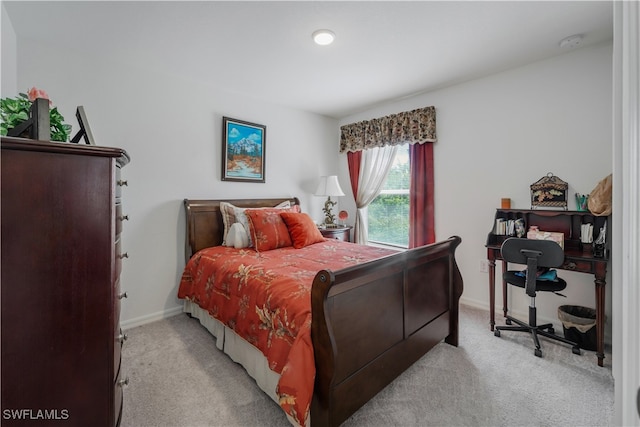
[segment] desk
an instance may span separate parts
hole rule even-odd
[[[563,270],[579,272],[594,275],[595,281],[597,351],[598,365],[603,367],[604,357],[604,340],[605,296],[606,276],[608,260],[608,251],[605,252],[605,257],[601,258],[594,257],[591,251],[584,251],[579,241],[579,231],[582,223],[594,223],[594,230],[599,230],[609,218],[594,216],[588,212],[497,209],[496,218],[511,219],[523,218],[526,229],[533,225],[537,225],[541,230],[555,232],[563,232],[565,236],[565,259],[563,265],[557,268]],[[502,258],[500,250],[502,242],[508,237],[494,234],[493,230],[489,234],[486,245],[489,264],[489,284],[490,328],[493,332],[495,324],[495,274],[496,260],[501,260],[503,276],[507,269],[507,264]],[[508,312],[507,301],[507,283],[503,280],[503,314],[506,318]],[[594,237],[598,233],[594,231]]]

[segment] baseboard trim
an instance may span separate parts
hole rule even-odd
[[[488,312],[489,308],[489,307],[487,303],[486,302],[473,299],[466,298],[462,295],[459,301],[461,305],[462,304],[463,304],[467,306],[479,309],[487,310]]]
[[[121,322],[121,328],[125,330],[160,320],[175,316],[183,312],[183,305],[170,308],[157,312],[131,319]]]

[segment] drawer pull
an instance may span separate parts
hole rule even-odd
[[[128,181],[126,180],[118,180],[117,183],[117,185],[122,186],[128,186]]]
[[[122,293],[121,292],[118,296],[118,299],[128,298],[127,292],[126,291]]]
[[[127,386],[129,383],[129,378],[127,377],[124,379],[120,379],[122,380],[118,381],[118,385],[121,387]]]
[[[570,262],[566,265],[566,269],[569,270],[575,270],[576,268],[576,264],[574,262]]]
[[[123,215],[121,216],[120,216],[117,218],[121,221],[129,220],[129,219],[128,215]]]
[[[121,345],[128,339],[128,335],[124,333],[120,333],[118,336],[118,341],[119,341]]]
[[[128,258],[129,256],[127,255],[129,254],[125,252],[125,253],[120,254],[119,257],[121,259]]]

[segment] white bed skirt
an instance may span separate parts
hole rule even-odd
[[[241,365],[256,382],[260,389],[264,391],[275,403],[279,405],[279,399],[276,393],[276,389],[281,375],[268,368],[268,361],[262,352],[242,338],[234,331],[213,317],[207,312],[191,301],[184,300],[183,311],[198,319],[203,326],[216,338],[216,347],[223,351],[235,362]],[[299,425],[290,415],[285,413],[290,423],[295,426]],[[305,427],[309,427],[310,420],[306,419]]]
[[[202,309],[196,304],[185,299],[183,310],[199,320],[202,325],[216,338],[216,346],[228,355],[233,361],[242,365],[251,377],[254,378],[259,387],[278,404],[279,401],[276,390],[280,375],[269,369],[267,358],[257,348],[250,344],[238,335],[233,330],[226,326],[216,319],[210,316],[208,312]]]

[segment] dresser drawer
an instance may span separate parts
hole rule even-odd
[[[122,212],[122,206],[121,202],[116,204],[115,213],[116,217],[115,218],[115,232],[116,238],[122,233],[123,225],[123,220],[124,218]]]
[[[116,329],[118,332],[114,340],[114,379],[117,379],[120,374],[121,366],[121,353],[123,341],[124,340],[120,337],[125,336],[124,335],[121,329],[118,326]]]
[[[114,375],[117,375],[120,365],[121,350],[123,341],[123,334],[120,327],[120,323],[121,301],[119,296],[120,294],[120,280],[116,279],[114,286],[113,308],[114,328],[113,327],[114,335],[113,337],[114,341],[113,349],[114,365]]]
[[[350,231],[352,227],[339,227],[333,228],[319,229],[323,237],[348,242],[350,241]]]
[[[119,340],[116,337],[116,343],[114,347],[114,380],[118,380],[116,379],[120,376],[121,366],[121,348]]]
[[[114,382],[114,398],[113,402],[114,414],[114,420],[116,420],[115,425],[119,427],[120,423],[122,414],[123,402],[123,388],[124,386],[122,378],[121,373],[119,373]]]
[[[121,274],[122,267],[122,263],[123,255],[121,251],[121,243],[120,236],[117,236],[117,239],[115,243],[115,264],[114,262],[115,268],[114,275],[116,280],[118,280]]]
[[[567,259],[564,264],[560,268],[565,270],[581,272],[586,273],[594,273],[592,263],[588,261],[583,260],[571,259]]]
[[[121,197],[122,191],[122,187],[128,185],[127,181],[122,179],[121,174],[121,168],[116,166],[115,171],[115,181],[116,179],[115,186],[115,195],[116,199],[120,199]]]

